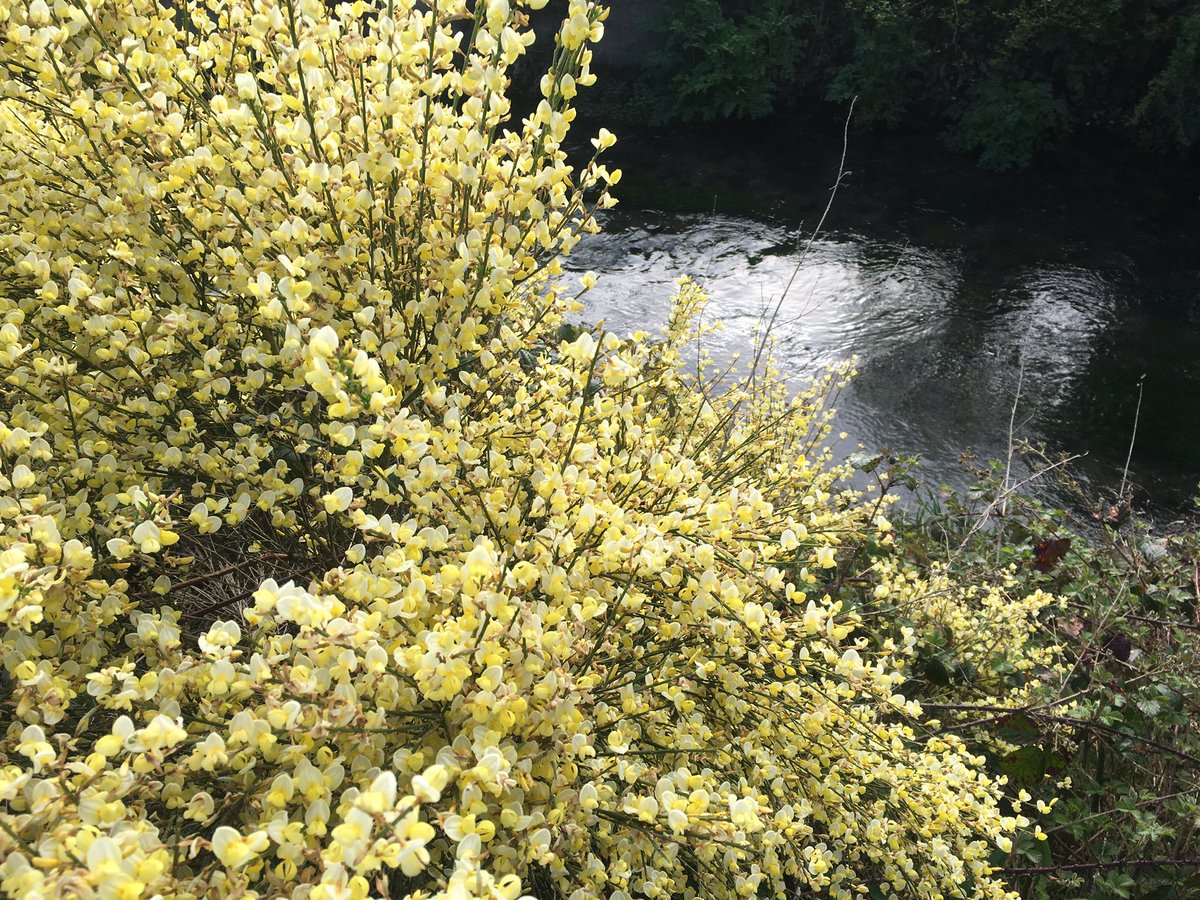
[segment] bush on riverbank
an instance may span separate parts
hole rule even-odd
[[[345,4],[334,19],[317,1],[220,3],[179,15],[148,0],[3,4],[0,261],[2,710],[0,889],[10,896],[361,896],[784,897],[801,888],[826,895],[1011,897],[991,868],[995,852],[1037,834],[1006,787],[955,734],[932,732],[900,687],[914,662],[915,633],[876,628],[844,601],[838,561],[889,552],[885,508],[846,490],[820,443],[829,422],[823,400],[843,369],[793,399],[765,363],[723,394],[684,364],[704,297],[684,283],[668,331],[656,339],[561,330],[575,303],[555,260],[591,228],[618,176],[597,162],[574,171],[561,150],[605,11],[577,0],[560,30],[542,102],[523,119],[505,100],[505,72],[529,44],[522,3]],[[932,616],[989,623],[991,589]],[[1045,603],[1034,594],[1004,621],[1027,630]],[[1011,666],[1032,666],[1012,644]]]
[[[1200,813],[1200,537],[1194,521],[1153,526],[1112,501],[1098,505],[1091,519],[1051,508],[1006,486],[999,468],[986,473],[972,492],[945,496],[922,514],[896,516],[897,556],[915,571],[952,583],[985,584],[1000,576],[1017,596],[1048,592],[1054,596],[1025,640],[1024,658],[1038,663],[1022,672],[1007,659],[1002,628],[987,645],[989,657],[981,661],[971,629],[954,626],[930,630],[906,692],[923,702],[926,711],[988,758],[990,767],[1054,809],[1040,820],[1048,840],[1018,839],[1005,864],[1023,897],[1184,898],[1200,892],[1196,831]],[[990,695],[999,678],[1017,690],[1002,704]],[[1074,508],[1085,509],[1093,501],[1067,479],[1063,483],[1075,499]],[[925,615],[894,604],[903,620]],[[1038,653],[1050,653],[1057,666],[1043,666]]]

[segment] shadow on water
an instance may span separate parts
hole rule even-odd
[[[1051,161],[1035,174],[987,174],[919,137],[852,138],[844,178],[823,231],[812,244],[782,307],[775,331],[781,365],[798,384],[825,365],[857,355],[860,374],[839,401],[839,426],[854,444],[922,454],[929,483],[965,484],[960,455],[969,448],[980,460],[1004,456],[1013,397],[1023,370],[1018,435],[1082,457],[1077,469],[1096,492],[1114,489],[1121,480],[1142,374],[1145,392],[1131,472],[1147,503],[1162,509],[1183,509],[1200,479],[1200,228],[1200,179],[1193,173],[1111,150],[1082,152]],[[755,326],[780,297],[826,204],[840,159],[841,134],[802,136],[775,122],[756,131],[702,130],[624,133],[610,163],[626,170],[618,192],[622,204],[604,220],[605,233],[585,241],[568,260],[569,269],[604,274],[588,301],[588,316],[622,332],[661,326],[676,279],[689,274],[708,288],[712,314],[727,323],[712,349],[720,359],[750,350]]]

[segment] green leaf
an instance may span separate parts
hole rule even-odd
[[[1067,761],[1059,754],[1039,746],[1024,746],[1006,756],[1000,762],[1002,770],[1014,780],[1028,784],[1037,784],[1048,775],[1061,770]]]
[[[850,455],[847,459],[847,463],[854,468],[866,473],[871,473],[883,462],[887,459],[887,454],[881,453],[856,452]]]
[[[1019,851],[1023,857],[1029,860],[1036,866],[1048,867],[1054,865],[1049,840],[1038,840],[1032,837],[1027,837],[1020,842]]]
[[[1038,740],[1041,736],[1041,729],[1033,718],[1023,713],[1017,713],[1006,717],[999,722],[996,728],[997,736],[1003,740],[1015,744],[1030,744]]]
[[[1137,708],[1149,717],[1156,717],[1162,710],[1161,704],[1156,699],[1150,698],[1143,698],[1136,701]]]

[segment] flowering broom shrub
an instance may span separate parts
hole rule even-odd
[[[1028,702],[1041,685],[1040,672],[1047,677],[1060,675],[1061,648],[1047,638],[1044,615],[1057,609],[1054,597],[1043,590],[1022,585],[1015,566],[1002,567],[994,564],[969,581],[944,562],[933,562],[922,568],[891,557],[877,561],[873,568],[874,589],[869,608],[911,628],[918,637],[918,654],[923,682],[923,697],[1008,705],[1015,708]]]
[[[916,704],[896,693],[915,637],[877,641],[826,592],[838,553],[877,527],[821,451],[822,397],[844,370],[793,398],[762,373],[715,397],[681,363],[704,298],[685,282],[665,336],[560,332],[575,304],[554,261],[590,229],[618,175],[596,161],[574,169],[562,149],[605,10],[572,0],[537,107],[521,119],[505,98],[506,72],[530,44],[524,2],[356,2],[330,13],[315,0],[215,0],[174,10],[149,0],[0,0],[4,80],[0,114],[0,608],[1,612],[0,887],[8,896],[572,897],[893,896],[1009,897],[987,858],[1028,823],[957,738],[924,733]]]

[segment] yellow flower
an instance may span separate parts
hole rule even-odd
[[[329,326],[324,326],[311,333],[309,340],[309,346],[313,354],[322,358],[330,358],[336,353],[339,343],[339,339],[335,330]]]
[[[563,149],[607,11],[588,0],[570,1],[539,101],[522,110],[507,93],[512,67],[532,43],[526,14],[545,0],[349,2],[224,3],[217,18],[148,0],[112,0],[84,15],[75,3],[0,5],[11,77],[0,97],[0,243],[0,481],[0,650],[14,723],[0,738],[0,816],[12,843],[0,889],[15,896],[260,896],[367,897],[407,876],[412,894],[514,900],[535,865],[563,895],[665,898],[695,893],[695,861],[714,900],[805,892],[848,897],[864,882],[909,885],[926,898],[961,892],[968,872],[976,900],[1005,899],[1004,883],[986,875],[985,847],[1029,825],[1002,813],[1001,789],[956,738],[917,730],[918,705],[895,692],[927,624],[941,622],[983,663],[989,632],[1021,672],[1038,663],[1019,649],[1047,599],[912,578],[882,554],[872,575],[891,603],[921,608],[923,617],[877,640],[867,623],[809,586],[886,523],[817,448],[829,433],[824,403],[854,370],[838,366],[796,397],[767,355],[756,378],[704,392],[705,295],[683,280],[662,334],[615,335],[563,327],[581,311],[560,257],[595,228],[621,173]],[[101,737],[80,742],[79,697]],[[196,825],[215,828],[206,852]],[[616,139],[600,129],[597,154]]]
[[[349,508],[354,499],[354,495],[351,488],[343,486],[338,488],[324,497],[323,502],[326,511],[332,513],[344,511]]]
[[[257,831],[245,836],[230,826],[220,826],[215,830],[211,842],[212,850],[222,864],[232,869],[241,868],[268,847],[268,837],[264,831]]]

